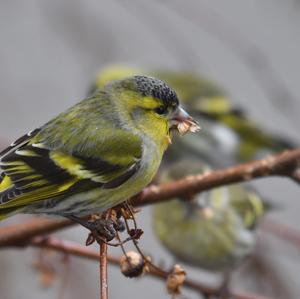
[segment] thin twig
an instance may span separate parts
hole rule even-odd
[[[99,243],[99,257],[100,277],[100,299],[108,299],[108,285],[107,264],[107,259],[108,245],[107,240],[103,235],[102,239],[104,240]],[[111,209],[109,209],[109,210],[101,215],[101,219],[107,220],[111,215]]]
[[[100,289],[101,287],[100,295],[100,299],[108,299],[108,289],[107,270],[107,245],[105,242],[101,242],[100,247],[100,253],[99,257],[100,267]]]
[[[133,236],[132,240],[135,247],[138,252],[142,257],[145,263],[153,269],[151,270],[155,270],[155,271],[164,273],[161,268],[160,268],[154,264],[145,256],[143,252],[140,248],[136,239]],[[137,224],[136,220],[134,216],[134,213],[130,205],[126,202],[125,201],[124,205],[127,209],[130,214],[132,220],[134,224],[134,230],[137,231]],[[127,233],[130,234],[130,228],[128,222],[128,220],[124,217],[126,229],[127,229]]]
[[[46,248],[70,254],[75,256],[89,259],[99,261],[100,256],[98,252],[89,248],[73,242],[62,240],[52,237],[34,237],[28,244],[28,245],[40,248]],[[218,288],[209,287],[194,281],[187,279],[183,285],[187,287],[202,294],[214,295],[218,294],[219,290]],[[246,293],[242,292],[233,292],[234,298],[239,299],[271,299],[271,298],[259,295]],[[151,268],[148,274],[156,278],[164,279],[164,280],[168,277],[169,273],[162,270],[158,271]],[[120,258],[115,257],[107,255],[107,259],[111,264],[119,266]]]

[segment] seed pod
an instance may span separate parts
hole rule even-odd
[[[133,251],[131,251],[121,257],[120,264],[121,271],[124,275],[125,276],[131,278],[140,276],[144,271],[145,263],[141,255]]]
[[[186,277],[186,273],[183,268],[179,265],[175,265],[172,271],[168,276],[166,284],[169,295],[170,294],[174,296],[179,295],[181,292],[181,288],[184,282]]]

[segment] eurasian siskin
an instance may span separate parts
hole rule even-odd
[[[198,126],[188,114],[181,108],[175,91],[159,79],[145,76],[135,76],[111,83],[100,89],[92,96],[85,99],[39,128],[30,132],[19,139],[1,153],[0,165],[2,170],[0,184],[0,220],[16,213],[42,213],[59,215],[71,218],[102,212],[124,201],[138,192],[151,181],[160,164],[163,154],[170,142],[171,130],[178,129],[183,133],[197,130]]]
[[[178,261],[183,261],[193,266],[208,270],[221,271],[225,273],[239,265],[244,259],[252,253],[255,242],[255,229],[266,209],[266,205],[256,192],[239,184],[216,188],[210,191],[188,196],[182,199],[178,198],[154,206],[153,223],[154,231],[159,240]],[[161,181],[166,182],[176,180],[188,175],[191,175],[208,172],[210,169],[207,165],[196,160],[183,160],[168,168],[162,175]]]

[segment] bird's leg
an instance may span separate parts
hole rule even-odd
[[[92,236],[97,240],[97,236],[102,237],[103,237],[108,241],[110,241],[116,237],[117,231],[121,230],[121,224],[117,223],[116,223],[111,219],[101,219],[101,218],[93,220],[85,220],[75,216],[71,215],[66,215],[65,217],[81,225],[91,231]]]

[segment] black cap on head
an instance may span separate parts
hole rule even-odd
[[[165,106],[178,106],[179,102],[175,91],[171,88],[164,82],[159,79],[152,77],[146,76],[142,76],[138,75],[140,76],[134,76],[135,81],[137,85],[138,90],[141,94],[145,96],[149,96],[157,98],[161,100]]]

